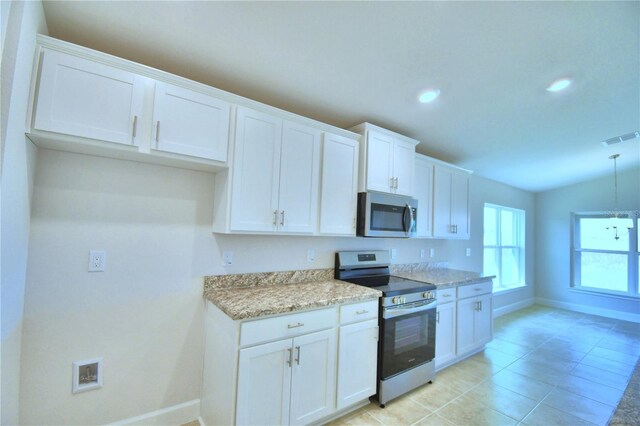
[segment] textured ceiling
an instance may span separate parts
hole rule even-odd
[[[199,81],[209,85],[344,128],[368,121],[420,140],[417,151],[475,171],[479,175],[531,191],[541,191],[612,173],[611,153],[620,153],[619,171],[640,166],[640,139],[605,148],[599,141],[640,129],[640,2],[151,2],[45,1],[44,6],[50,35]],[[575,80],[567,91],[552,94],[544,90],[555,79],[567,76]],[[418,93],[433,86],[441,89],[441,95],[433,104],[418,104]]]

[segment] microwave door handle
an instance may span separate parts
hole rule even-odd
[[[405,232],[407,236],[409,236],[414,225],[414,221],[413,210],[411,206],[407,203],[403,215],[403,227]],[[409,214],[409,223],[407,226],[406,218],[407,220],[407,210]]]

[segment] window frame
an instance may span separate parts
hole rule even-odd
[[[611,213],[598,211],[596,212],[570,212],[570,280],[569,285],[570,289],[580,291],[615,297],[636,299],[640,298],[639,268],[640,260],[640,251],[638,239],[638,226],[640,221],[637,214],[626,212],[621,212],[619,217],[631,219],[634,226],[629,232],[629,246],[627,251],[602,249],[585,249],[579,248],[579,243],[578,239],[580,238],[579,225],[581,218],[596,218],[606,219],[611,217]],[[589,286],[583,286],[581,283],[581,270],[578,258],[579,253],[625,254],[627,258],[627,290],[623,291],[607,289]]]
[[[495,293],[512,291],[527,286],[526,281],[526,273],[525,269],[526,261],[526,241],[525,237],[526,233],[526,210],[490,203],[484,203],[483,208],[483,270],[484,268],[484,258],[486,249],[494,249],[496,253],[497,261],[498,274],[494,280],[493,292]],[[507,287],[502,284],[502,249],[516,249],[519,251],[518,262],[518,270],[519,274],[517,282]],[[502,245],[502,234],[501,230],[502,224],[502,211],[511,211],[514,215],[516,228],[513,233],[515,238],[515,244],[506,245]],[[495,245],[485,245],[485,229],[484,231],[485,212],[487,207],[494,209],[496,212],[496,226]]]

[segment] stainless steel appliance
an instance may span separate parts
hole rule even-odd
[[[380,335],[378,353],[378,386],[376,398],[382,408],[389,401],[432,380],[435,374],[434,370],[436,310],[435,285],[391,276],[389,268],[389,255],[387,251],[344,251],[336,253],[335,278],[380,290],[384,295],[380,298],[379,313]]]
[[[367,237],[394,237],[407,238],[415,235],[416,229],[416,222],[418,211],[418,201],[410,197],[390,194],[371,192],[358,193],[357,235]]]

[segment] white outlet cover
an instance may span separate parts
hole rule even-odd
[[[391,260],[395,260],[397,257],[397,249],[395,248],[391,248],[391,252],[390,254]]]
[[[311,249],[307,250],[307,261],[310,262],[314,262],[315,260],[315,250]]]
[[[90,250],[89,256],[88,271],[91,272],[104,272],[106,264],[106,252],[103,250]]]
[[[233,264],[233,258],[234,254],[233,251],[227,250],[228,251],[223,251],[223,266],[228,266]]]
[[[471,256],[471,248],[466,248],[466,256]]]
[[[103,385],[103,357],[96,358],[73,362],[73,372],[72,393],[78,393],[101,388]]]
[[[420,258],[424,258],[425,256],[425,249],[423,248],[424,249],[420,249]]]
[[[435,250],[434,248],[430,248],[430,249],[429,253],[431,258],[435,257]]]

